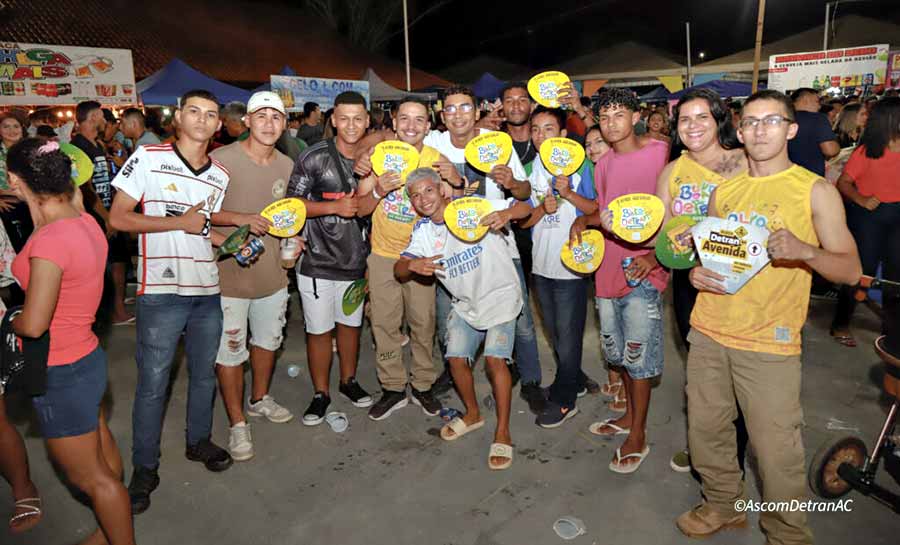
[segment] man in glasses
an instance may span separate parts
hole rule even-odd
[[[784,94],[767,89],[751,96],[742,107],[738,135],[748,154],[749,171],[720,184],[709,197],[709,215],[765,227],[771,232],[766,245],[772,261],[737,292],[729,296],[722,287],[723,277],[704,267],[695,267],[690,274],[691,283],[700,291],[692,314],[687,376],[689,446],[693,465],[702,478],[704,503],[678,517],[677,527],[689,537],[706,537],[724,528],[746,526],[746,514],[736,510],[736,502],[746,499],[742,474],[737,462],[735,420],[740,405],[758,461],[764,502],[788,502],[805,499],[805,464],[801,428],[801,330],[806,318],[812,269],[833,282],[855,285],[862,273],[855,243],[846,226],[843,204],[837,190],[818,175],[790,162],[787,143],[798,133],[793,104]],[[761,512],[760,523],[769,543],[811,544],[813,538],[803,511]]]
[[[448,129],[445,133],[431,131],[425,139],[425,144],[435,148],[447,159],[434,163],[443,180],[450,180],[453,169],[469,183],[467,192],[491,201],[504,201],[511,197],[522,201],[530,199],[532,191],[527,175],[517,154],[513,152],[507,165],[497,165],[488,173],[478,171],[466,162],[464,151],[468,142],[481,133],[489,131],[475,127],[479,114],[473,92],[465,87],[451,87],[446,91],[441,116]],[[528,402],[530,409],[537,415],[544,411],[546,402],[541,385],[541,372],[532,315],[528,299],[524,271],[514,235],[511,230],[505,236],[510,246],[525,301],[516,328],[514,382],[517,369],[522,382],[520,396]],[[436,297],[438,333],[439,341],[444,343],[446,334],[446,319],[450,311],[450,295],[443,287],[438,287]],[[445,373],[438,381],[438,391],[444,390],[443,385],[449,384],[449,375]]]

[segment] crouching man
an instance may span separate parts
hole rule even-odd
[[[488,375],[496,402],[497,424],[487,463],[491,469],[507,469],[512,463],[513,452],[509,428],[510,405],[512,382],[506,365],[512,354],[516,320],[522,309],[523,297],[508,240],[499,231],[508,228],[509,221],[524,218],[530,214],[530,204],[510,199],[511,207],[493,211],[480,222],[491,229],[479,242],[465,242],[452,235],[444,223],[444,213],[447,203],[441,196],[439,175],[432,169],[421,168],[410,173],[407,179],[407,188],[412,205],[422,218],[415,226],[410,243],[394,267],[395,276],[402,282],[410,280],[413,274],[436,277],[453,297],[452,309],[448,320],[447,349],[446,357],[450,364],[452,376],[466,409],[465,415],[454,419],[441,430],[441,438],[451,441],[483,426],[484,419],[479,412],[470,365],[483,342]]]

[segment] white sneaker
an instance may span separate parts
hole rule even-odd
[[[242,422],[230,427],[229,450],[232,458],[236,461],[245,461],[251,459],[254,455],[250,429],[246,422]]]
[[[293,419],[293,414],[287,409],[281,406],[269,395],[265,395],[258,403],[249,403],[248,416],[264,416],[270,421],[274,423],[286,423]]]

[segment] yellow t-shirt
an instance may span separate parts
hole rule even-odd
[[[724,177],[693,160],[684,152],[674,164],[669,181],[669,189],[671,200],[670,211],[673,217],[683,215],[708,215],[708,201],[713,190],[719,185],[726,181]]]
[[[371,238],[372,252],[380,256],[393,259],[398,259],[402,251],[408,246],[411,234],[418,217],[410,201],[405,184],[402,188],[392,191],[379,202],[372,215],[372,229]],[[423,145],[419,158],[418,167],[431,167],[440,157],[440,153],[434,148]]]
[[[787,264],[770,263],[734,295],[719,295],[700,291],[691,318],[691,326],[727,347],[743,350],[784,355],[797,355],[801,353],[801,330],[807,315],[812,274],[807,266],[791,262]],[[811,206],[811,191],[814,183],[822,177],[796,165],[784,171],[767,177],[750,177],[747,172],[719,185],[716,191],[716,214],[720,217],[766,228],[772,232],[785,227],[800,240],[815,246],[820,246],[813,224]]]

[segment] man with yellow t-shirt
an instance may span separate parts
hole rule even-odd
[[[376,345],[376,369],[383,391],[382,397],[369,409],[369,417],[375,420],[385,419],[394,411],[409,404],[406,392],[408,374],[403,364],[403,335],[401,331],[404,315],[409,326],[412,355],[412,401],[428,415],[434,416],[441,410],[441,403],[432,394],[431,388],[438,373],[432,359],[433,340],[435,327],[435,283],[418,280],[399,283],[392,273],[402,251],[408,246],[413,228],[418,218],[398,173],[388,173],[376,178],[371,173],[371,150],[357,160],[354,169],[356,173],[367,176],[360,186],[360,215],[372,213],[371,253],[367,261],[371,322]],[[431,126],[427,106],[416,99],[407,99],[400,104],[394,114],[395,138],[414,146],[419,152],[419,167],[430,167],[443,157],[437,150],[422,143]]]
[[[754,94],[743,105],[738,134],[748,153],[749,171],[718,185],[709,200],[709,215],[768,228],[771,233],[767,245],[772,262],[733,295],[726,294],[721,283],[723,277],[701,266],[691,270],[690,281],[700,292],[692,314],[687,379],[689,446],[693,465],[701,477],[705,502],[677,518],[677,527],[689,537],[705,537],[725,528],[746,526],[747,515],[735,508],[746,498],[736,452],[735,419],[740,405],[758,461],[764,502],[788,502],[805,498],[805,462],[801,431],[801,330],[806,318],[812,269],[835,283],[855,285],[862,273],[855,243],[846,226],[843,204],[837,190],[817,175],[789,161],[786,143],[798,133],[792,102],[782,93],[767,90]],[[761,512],[760,523],[769,544],[811,544],[813,539],[804,512],[783,510]]]

